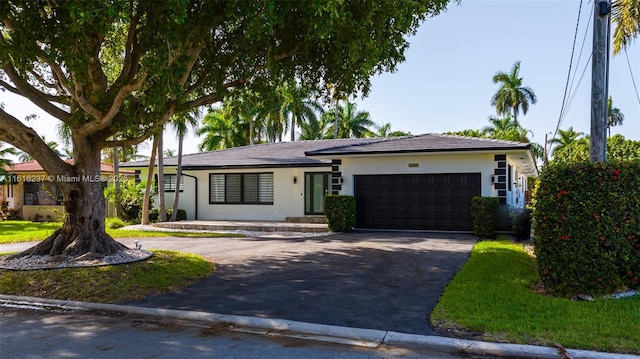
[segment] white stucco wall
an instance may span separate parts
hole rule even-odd
[[[256,220],[283,221],[287,217],[304,217],[304,174],[308,172],[330,172],[330,166],[326,167],[274,168],[268,168],[221,170],[184,170],[183,174],[197,177],[195,179],[185,176],[185,184],[184,191],[180,193],[179,202],[179,208],[185,209],[189,220],[195,219],[195,185],[196,179],[198,184],[197,205],[197,220]],[[272,172],[274,176],[274,205],[262,204],[209,204],[209,174],[238,173],[267,173]],[[174,193],[170,192],[165,194],[165,201],[168,209],[173,205]],[[165,174],[175,174],[175,168],[165,168]],[[146,180],[147,169],[141,169],[141,179]],[[296,184],[292,183],[296,176]]]
[[[264,220],[281,221],[288,217],[304,217],[304,175],[308,172],[331,172],[331,166],[326,167],[272,168],[208,170],[184,170],[185,189],[180,195],[180,203],[179,208],[186,209],[188,220],[196,219],[195,214],[196,205],[195,184],[197,179],[198,190],[197,197],[197,220]],[[494,158],[495,153],[474,153],[461,152],[452,154],[414,154],[331,158],[326,159],[342,159],[340,169],[343,179],[341,194],[354,195],[354,175],[420,173],[428,174],[449,173],[481,173],[481,195],[497,197],[499,192],[494,187],[492,180],[497,163]],[[274,176],[274,205],[238,204],[209,204],[209,174],[238,173],[264,173],[272,172]],[[507,163],[512,166],[512,179],[516,183],[509,192],[507,185],[507,205],[522,207],[525,201],[526,176],[522,175],[518,166],[518,159],[521,154],[513,155],[507,153]],[[167,209],[173,205],[174,193],[166,193],[165,197]],[[175,168],[165,168],[165,174],[175,174]],[[146,169],[141,169],[141,179],[146,180]],[[517,169],[520,180],[514,175]],[[296,183],[292,180],[296,177]]]

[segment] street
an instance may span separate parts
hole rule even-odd
[[[451,359],[460,357],[446,354],[385,347],[372,349],[278,337],[272,337],[227,331],[223,329],[195,327],[163,323],[120,316],[108,316],[97,313],[44,311],[20,308],[0,307],[0,358],[197,358],[411,358]]]

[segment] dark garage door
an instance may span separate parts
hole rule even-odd
[[[477,173],[458,173],[454,174],[409,174],[387,175],[355,175],[356,219],[356,227],[361,228],[385,229],[446,230],[461,230],[468,231],[473,229],[470,210],[472,197],[481,195],[481,175]]]

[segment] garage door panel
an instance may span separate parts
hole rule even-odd
[[[389,175],[369,175],[355,176],[355,185],[354,192],[356,197],[357,211],[356,221],[359,228],[399,229],[472,230],[472,223],[470,209],[472,197],[481,195],[481,177],[479,173],[464,173],[462,174],[411,174]]]

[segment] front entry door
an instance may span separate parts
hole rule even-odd
[[[305,173],[305,215],[320,215],[324,214],[323,202],[325,197],[328,193],[331,173]]]

